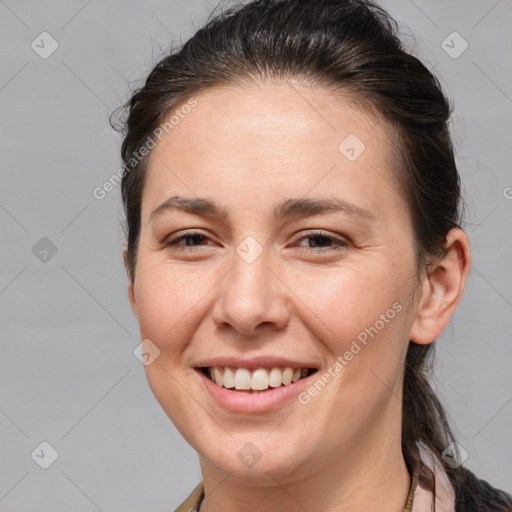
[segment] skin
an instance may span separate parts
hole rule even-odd
[[[128,290],[130,302],[139,323],[141,339],[149,339],[161,350],[159,358],[145,368],[149,385],[165,412],[198,454],[207,495],[200,512],[261,511],[399,511],[404,507],[411,480],[401,451],[401,406],[403,366],[409,341],[428,345],[443,331],[461,297],[470,264],[468,240],[461,230],[452,230],[447,238],[447,258],[432,261],[427,273],[417,267],[410,210],[392,177],[393,160],[385,122],[326,89],[260,83],[249,87],[225,86],[197,94],[197,106],[152,149],[142,203],[142,221],[135,278]],[[249,358],[267,354],[313,362],[321,374],[348,350],[353,340],[397,302],[404,308],[306,405],[294,399],[274,411],[249,414],[232,413],[216,405],[193,366],[202,359],[224,355]],[[337,197],[372,213],[373,222],[346,212],[329,212],[276,222],[271,215],[274,207],[285,199]],[[151,220],[149,215],[167,198],[175,196],[211,198],[231,211],[232,216],[221,220],[168,209]],[[352,163],[337,148],[350,133],[365,143],[365,151]],[[166,245],[172,235],[182,235],[184,230],[197,231],[208,238],[192,241],[186,252]],[[262,254],[250,265],[235,250],[250,235],[262,247]],[[253,467],[243,465],[236,454],[249,441],[263,454]],[[312,228],[335,240],[310,238]],[[336,238],[344,242],[339,251]]]

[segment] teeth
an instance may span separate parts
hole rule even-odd
[[[273,388],[281,386],[282,382],[282,374],[280,369],[276,367],[272,368],[269,374],[269,386]]]
[[[256,390],[266,390],[269,386],[269,377],[267,371],[264,369],[256,369],[252,375],[251,382],[251,389]]]
[[[308,368],[274,367],[270,369],[260,368],[252,371],[244,368],[216,367],[212,367],[207,370],[211,380],[220,386],[229,389],[262,391],[271,388],[275,388],[293,383],[308,375]]]
[[[291,384],[293,375],[293,369],[288,367],[289,368],[285,368],[282,375],[282,384],[287,385]]]
[[[251,389],[251,376],[249,370],[242,368],[237,368],[235,375],[235,388],[238,390],[246,390]],[[222,387],[222,383],[216,383]]]
[[[229,368],[225,367],[227,368],[224,368],[224,376],[223,384],[226,388],[230,389],[235,387],[235,377],[233,371]]]
[[[218,386],[223,386],[223,377],[218,367],[214,367],[214,378]]]

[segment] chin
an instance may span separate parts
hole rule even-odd
[[[258,432],[229,437],[224,436],[222,441],[207,443],[209,444],[198,449],[194,447],[200,454],[201,465],[206,464],[212,465],[221,472],[233,478],[244,480],[249,479],[252,486],[257,482],[261,485],[271,484],[275,485],[276,481],[285,481],[287,477],[304,469],[307,458],[307,454],[302,443],[298,440],[294,441],[290,439],[290,435],[277,435],[272,439],[273,434]],[[287,438],[287,442],[283,441]]]

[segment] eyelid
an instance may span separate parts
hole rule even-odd
[[[303,239],[318,237],[323,237],[328,239],[335,243],[335,246],[323,248],[305,247],[300,248],[301,252],[317,253],[323,253],[333,251],[340,251],[348,248],[351,242],[344,236],[317,229],[312,229],[308,230],[302,231],[294,238],[294,243]],[[175,234],[164,242],[165,247],[178,251],[197,252],[197,250],[193,247],[204,247],[202,246],[189,246],[178,245],[178,242],[189,236],[194,236],[198,235],[203,237],[208,240],[213,240],[209,235],[197,229],[189,229]]]
[[[349,242],[348,238],[340,234],[334,233],[320,229],[306,229],[298,233],[295,240],[299,240],[303,238],[319,236],[330,238],[339,242],[348,244]]]
[[[173,234],[165,239],[163,243],[167,247],[172,245],[176,246],[176,242],[181,240],[188,236],[194,236],[199,235],[209,240],[212,240],[212,237],[208,234],[198,229],[190,229],[188,230],[184,230]],[[189,246],[182,246],[185,247],[191,247]]]

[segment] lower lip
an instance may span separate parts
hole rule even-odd
[[[278,408],[282,405],[294,399],[298,400],[297,397],[303,388],[309,386],[309,379],[312,375],[297,381],[288,385],[282,385],[277,388],[270,388],[265,391],[250,393],[230,390],[218,385],[210,379],[199,370],[197,372],[202,379],[207,390],[220,406],[234,412],[242,412],[249,413],[264,412],[274,410]]]

